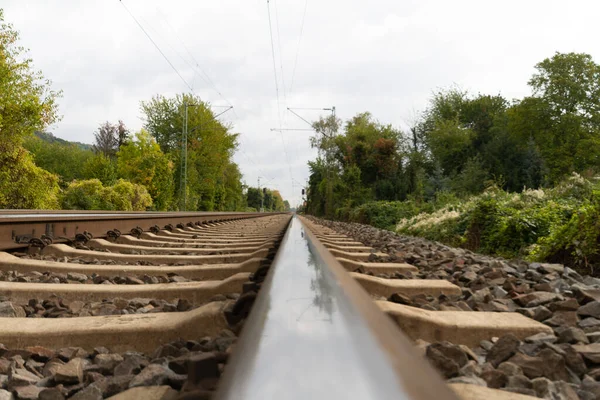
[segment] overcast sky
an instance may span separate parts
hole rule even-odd
[[[475,93],[501,94],[510,99],[530,94],[526,84],[536,63],[558,52],[587,52],[600,62],[598,13],[600,5],[597,1],[506,0],[502,1],[438,0],[272,0],[270,4],[279,91],[279,107],[276,94],[266,0],[123,0],[195,93],[213,104],[217,113],[230,103],[235,107],[220,118],[240,133],[240,149],[235,156],[248,184],[256,185],[258,177],[269,186],[277,189],[294,205],[300,201],[300,184],[308,179],[307,161],[317,155],[309,146],[310,131],[273,132],[271,128],[309,128],[305,122],[286,111],[287,107],[328,108],[335,105],[338,116],[345,120],[359,112],[370,111],[380,122],[402,127],[424,109],[433,90],[457,85]],[[1,0],[6,20],[21,32],[21,44],[28,48],[35,64],[64,94],[59,106],[64,119],[49,129],[58,137],[92,144],[94,131],[101,122],[122,120],[134,131],[143,126],[138,104],[158,93],[168,96],[190,90],[132,19],[119,0]],[[319,118],[320,111],[296,111],[309,121]],[[303,33],[300,37],[305,6],[306,10]]]

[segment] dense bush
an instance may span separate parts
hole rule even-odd
[[[427,204],[420,205],[411,200],[402,202],[398,201],[379,201],[366,203],[356,208],[344,208],[338,209],[336,213],[339,219],[355,222],[369,224],[382,229],[392,229],[401,219],[411,217],[422,211],[422,207]]]
[[[99,179],[91,179],[90,180],[74,181],[65,189],[62,198],[62,203],[63,209],[92,210],[139,211],[144,211],[152,205],[152,201],[148,192],[144,186],[132,183],[121,179],[112,186],[105,187]]]
[[[591,273],[600,262],[598,247],[600,232],[600,183],[596,180],[587,180],[575,174],[554,188],[543,190],[526,190],[521,193],[511,193],[495,188],[488,189],[483,194],[447,204],[432,211],[424,211],[416,215],[403,218],[398,222],[396,229],[399,233],[427,238],[455,246],[459,246],[480,252],[507,257],[522,257],[530,260],[560,262],[579,267],[584,273]]]

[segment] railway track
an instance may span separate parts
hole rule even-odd
[[[110,213],[20,215],[14,212],[0,217],[0,296],[0,399],[134,399],[500,399],[527,400],[531,396],[491,389],[463,379],[447,384],[423,356],[425,348],[434,365],[464,356],[461,367],[477,364],[478,355],[469,348],[510,335],[518,340],[553,334],[550,327],[516,312],[433,311],[404,305],[403,300],[417,296],[441,298],[462,296],[462,288],[442,279],[389,279],[417,273],[419,268],[409,264],[387,261],[371,247],[306,218],[288,214]],[[55,232],[66,232],[60,240],[50,240]]]

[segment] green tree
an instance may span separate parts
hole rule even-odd
[[[533,88],[533,96],[524,99],[512,107],[509,113],[509,131],[525,146],[531,139],[539,150],[548,174],[548,180],[553,184],[574,171],[583,172],[589,169],[597,170],[600,163],[600,66],[593,61],[590,55],[574,53],[556,53],[553,57],[544,60],[536,65],[536,72],[528,83]]]
[[[216,201],[218,211],[243,211],[246,207],[246,201],[243,192],[243,186],[241,181],[242,175],[237,164],[231,162],[225,167],[219,187],[219,191],[221,194],[218,201]]]
[[[217,120],[208,103],[202,102],[198,97],[185,94],[170,98],[157,96],[148,102],[142,102],[142,110],[145,115],[145,127],[156,140],[161,148],[175,163],[175,184],[181,207],[184,203],[187,210],[204,210],[209,211],[222,207],[224,195],[223,178],[237,146],[237,134],[231,133],[229,127]],[[182,171],[181,133],[183,129],[184,118],[187,113],[187,161],[185,201],[183,192]]]
[[[31,155],[22,146],[23,140],[37,130],[41,130],[57,120],[57,110],[56,101],[59,95],[51,89],[49,81],[45,79],[41,73],[32,69],[33,61],[28,57],[24,48],[18,45],[19,35],[10,24],[5,23],[3,12],[0,8],[0,133],[0,204],[0,208],[57,208],[58,177],[34,165]]]
[[[84,179],[98,179],[105,185],[113,185],[117,178],[116,165],[116,161],[102,153],[98,153],[84,161],[82,168],[82,174]]]
[[[122,145],[117,154],[117,173],[119,177],[144,186],[151,195],[156,209],[161,211],[171,209],[173,205],[174,190],[173,169],[173,163],[169,160],[168,156],[163,153],[153,137],[146,130],[142,130],[135,135],[135,139]]]
[[[262,190],[258,189],[260,188],[249,187],[248,186],[246,195],[247,201],[247,206],[255,210],[260,210],[261,206],[261,202],[263,198],[263,195]]]
[[[30,136],[24,139],[24,146],[32,155],[36,165],[51,173],[58,175],[61,181],[62,186],[76,179],[84,179],[83,166],[88,160],[94,156],[93,152],[82,148],[74,143],[62,143],[58,141],[50,142],[43,140],[36,136]]]

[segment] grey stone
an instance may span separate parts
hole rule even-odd
[[[501,363],[507,360],[516,353],[519,346],[520,342],[518,338],[511,334],[508,334],[501,337],[489,351],[486,357],[486,361],[490,362],[493,366],[497,367]]]
[[[43,390],[39,393],[39,395],[38,400],[63,400],[66,398],[58,388],[47,388]]]
[[[576,352],[580,353],[584,358],[594,363],[600,363],[600,343],[591,343],[593,344],[581,345],[577,345],[573,346]]]
[[[447,381],[447,383],[458,383],[471,384],[480,386],[487,387],[487,385],[486,381],[478,377],[474,376],[459,376],[461,377],[452,378]]]
[[[529,389],[518,387],[507,387],[503,389],[502,390],[514,393],[535,397],[535,392],[533,389]]]
[[[590,318],[585,318],[581,320],[577,323],[580,328],[584,328],[600,326],[600,320],[592,317],[588,317]]]
[[[61,365],[57,368],[54,376],[54,380],[58,383],[69,384],[75,384],[83,382],[83,372],[84,360],[80,358],[74,358],[66,364]]]
[[[71,400],[103,400],[103,395],[101,389],[93,384],[89,386],[76,393],[74,396],[70,397]]]
[[[523,371],[524,375],[532,379],[543,376],[547,377],[552,380],[568,380],[568,375],[567,373],[564,359],[553,351],[549,349],[544,349],[535,357],[519,353],[512,357],[509,361],[519,366]]]
[[[0,400],[14,400],[14,397],[12,393],[3,389],[0,389]]]
[[[127,375],[135,375],[141,371],[140,362],[132,357],[126,357],[124,361],[123,361],[114,368],[113,374],[114,376]]]
[[[579,316],[589,316],[597,318],[600,317],[600,301],[592,301],[580,307],[577,312]]]
[[[136,400],[140,399],[149,400],[173,400],[177,398],[178,394],[175,390],[168,386],[153,386],[151,387],[138,387],[132,388],[109,398],[109,400]]]
[[[43,376],[46,377],[54,375],[56,371],[60,366],[65,364],[63,361],[57,358],[52,358],[54,359],[49,360],[45,365],[42,372]]]
[[[573,327],[569,327],[562,331],[559,336],[558,341],[560,343],[572,343],[570,344],[581,343],[586,344],[590,342],[586,336],[585,332],[578,328]]]
[[[556,311],[551,318],[545,320],[544,323],[547,325],[555,327],[562,326],[576,326],[578,322],[577,312],[572,311]]]
[[[492,293],[495,298],[500,299],[505,298],[508,293],[507,291],[498,286],[494,286],[492,290]]]
[[[558,340],[556,336],[552,334],[551,334],[543,332],[525,338],[525,342],[530,343],[554,343]]]
[[[8,388],[11,389],[20,386],[34,385],[42,379],[31,372],[21,368],[17,368],[13,371],[10,371],[9,375]]]
[[[130,381],[129,386],[131,388],[141,386],[156,386],[168,384],[173,380],[177,380],[182,379],[180,375],[176,374],[164,366],[157,364],[150,364]],[[184,381],[187,377],[183,377]]]
[[[122,392],[128,389],[129,384],[134,377],[134,375],[121,375],[123,376],[108,377],[98,382],[94,383],[102,392],[103,398],[109,397]]]
[[[478,376],[482,373],[482,369],[475,360],[470,360],[460,369],[459,374],[461,376]]]
[[[537,264],[537,270],[540,272],[548,274],[553,273],[561,274],[563,273],[565,268],[564,265],[560,264],[554,264],[545,263],[541,264]],[[531,265],[533,266],[538,263],[535,263]]]
[[[67,279],[76,281],[83,282],[87,280],[88,278],[85,274],[77,273],[67,273]]]
[[[30,385],[25,386],[20,386],[13,388],[13,392],[15,392],[20,400],[37,400],[39,397],[39,393],[45,389],[36,386]]]
[[[497,370],[493,370],[485,371],[481,373],[480,377],[487,382],[487,386],[491,388],[500,388],[505,386],[508,382],[508,378],[506,374],[500,370],[496,369]]]
[[[17,312],[15,308],[11,302],[8,302],[4,301],[6,302],[0,302],[0,316],[1,318],[12,317],[17,317]]]
[[[545,292],[538,291],[518,296],[512,300],[514,301],[522,306],[527,308],[534,307],[546,304],[550,302],[560,300],[564,300],[563,296],[555,293]]]
[[[97,354],[94,358],[93,363],[98,366],[100,372],[105,373],[112,373],[113,369],[124,360],[122,356],[118,354]]]
[[[531,389],[533,387],[531,382],[526,376],[522,375],[517,375],[513,376],[509,376],[507,382],[506,387],[519,388]]]
[[[548,379],[543,377],[539,377],[532,380],[531,382],[534,390],[537,396],[542,398],[546,398],[550,399],[555,398],[556,394],[556,389],[553,382]]]
[[[587,377],[583,379],[582,384],[581,386],[583,390],[593,393],[596,397],[596,398],[600,398],[600,382],[595,381],[594,379],[589,379],[591,378]]]

